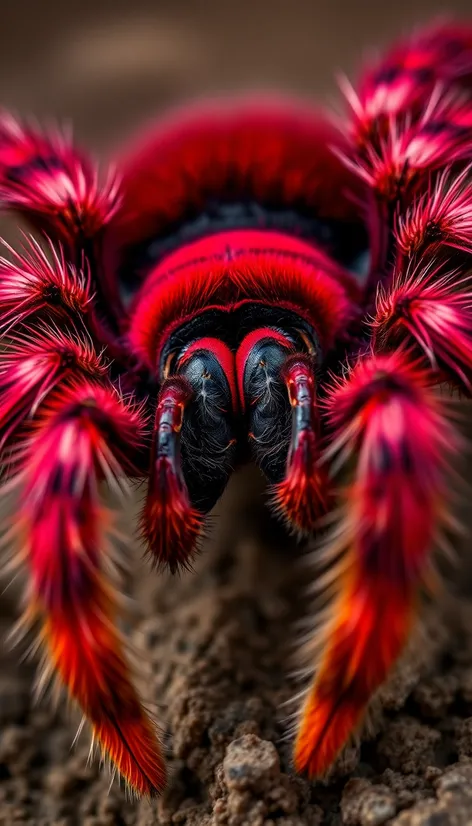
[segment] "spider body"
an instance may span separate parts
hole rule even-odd
[[[26,216],[48,248],[31,239],[25,250],[0,263],[0,325],[4,340],[0,361],[0,445],[7,483],[19,490],[15,527],[20,539],[16,556],[31,573],[25,620],[39,621],[47,661],[89,720],[102,749],[137,793],[151,795],[163,789],[166,773],[158,735],[135,690],[115,623],[120,603],[109,574],[113,515],[100,499],[99,485],[126,477],[148,479],[141,526],[152,561],[174,571],[190,565],[206,519],[236,466],[254,461],[267,477],[274,507],[300,536],[313,536],[319,519],[335,509],[338,525],[330,539],[332,600],[328,611],[301,650],[311,680],[301,710],[294,752],[295,768],[314,777],[324,772],[362,721],[371,698],[403,650],[416,617],[419,592],[430,577],[430,549],[452,525],[449,473],[461,445],[446,402],[435,389],[443,381],[470,396],[472,353],[469,271],[472,246],[471,156],[472,152],[472,33],[443,27],[425,32],[396,48],[361,80],[358,96],[345,84],[353,115],[342,131],[305,105],[284,101],[242,101],[192,108],[165,122],[118,160],[119,177],[101,181],[93,164],[64,136],[43,134],[4,115],[0,131],[0,194],[3,205]]]

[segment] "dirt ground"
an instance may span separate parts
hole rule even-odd
[[[49,702],[33,703],[34,663],[24,663],[6,644],[0,652],[0,824],[111,826],[165,824],[188,826],[376,826],[388,822],[404,826],[461,826],[472,823],[472,605],[468,578],[461,572],[447,599],[427,617],[427,642],[420,638],[383,693],[369,732],[343,755],[328,781],[312,784],[292,774],[284,717],[295,687],[288,677],[297,621],[309,608],[304,599],[305,570],[300,564],[300,550],[263,515],[260,481],[253,476],[235,480],[215,519],[213,534],[192,575],[171,579],[150,575],[133,549],[130,584],[137,606],[128,632],[142,662],[142,694],[164,722],[172,782],[158,803],[131,802],[94,762],[87,764],[89,744],[85,735],[70,749],[78,723],[62,703],[55,712]],[[440,12],[471,13],[468,0],[445,5],[424,0],[400,0],[386,8],[379,2],[296,0],[164,0],[65,0],[1,0],[0,103],[22,113],[72,119],[79,139],[102,154],[142,123],[175,102],[204,93],[257,86],[293,89],[331,100],[335,93],[334,71],[354,72],[362,53]],[[4,595],[0,612],[0,631],[8,632],[15,613],[14,588]],[[465,538],[462,549],[467,556],[471,542]]]

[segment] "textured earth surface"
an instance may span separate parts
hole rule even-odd
[[[49,702],[33,703],[34,664],[19,662],[19,652],[0,648],[0,826],[92,826],[170,824],[188,826],[379,826],[384,823],[418,826],[461,826],[472,823],[472,611],[466,577],[461,597],[452,588],[447,604],[436,606],[427,620],[427,639],[420,639],[383,693],[367,734],[344,754],[326,783],[311,784],[292,775],[285,719],[295,687],[288,678],[297,620],[310,611],[303,595],[307,572],[299,563],[300,553],[279,529],[260,521],[260,489],[244,481],[231,492],[195,574],[171,580],[143,574],[138,555],[130,582],[137,606],[128,630],[139,656],[143,694],[165,724],[172,782],[158,804],[131,802],[116,784],[109,789],[109,776],[87,761],[89,745],[84,733],[75,749],[71,745],[78,723],[61,702],[54,712]],[[353,73],[364,50],[381,46],[400,33],[440,12],[470,14],[470,0],[401,0],[387,5],[377,0],[227,0],[40,0],[1,0],[0,103],[22,113],[73,120],[79,138],[102,153],[170,104],[197,95],[248,87],[282,87],[332,100],[335,70]],[[14,587],[1,598],[0,631],[8,633],[16,608]]]

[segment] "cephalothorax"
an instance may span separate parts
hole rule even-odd
[[[154,794],[164,787],[166,773],[158,735],[133,686],[115,623],[119,602],[108,574],[111,512],[100,500],[99,484],[127,478],[149,479],[141,526],[153,561],[174,571],[189,564],[207,515],[221,495],[234,468],[246,461],[256,461],[269,481],[274,506],[300,535],[313,535],[318,518],[337,508],[337,526],[332,537],[334,594],[329,613],[303,651],[313,677],[301,709],[294,753],[296,769],[316,776],[326,770],[362,719],[370,699],[405,646],[414,619],[418,593],[430,575],[430,549],[451,526],[449,474],[460,443],[446,401],[436,387],[445,382],[470,397],[472,374],[472,30],[443,28],[426,31],[396,48],[362,78],[357,94],[345,83],[352,115],[340,130],[323,116],[296,102],[249,100],[192,108],[164,122],[117,164],[119,175],[102,183],[93,164],[60,134],[47,135],[4,115],[0,125],[0,195],[3,206],[25,215],[39,235],[0,263],[0,443],[6,485],[18,489],[15,527],[21,542],[18,554],[30,573],[27,619],[39,621],[48,662],[86,715],[102,748],[137,793]]]

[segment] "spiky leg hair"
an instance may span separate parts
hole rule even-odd
[[[0,356],[0,451],[7,470],[6,486],[15,490],[19,505],[14,528],[18,548],[17,559],[30,572],[25,621],[38,623],[47,663],[44,679],[54,671],[93,727],[94,738],[135,793],[153,795],[163,788],[166,774],[156,725],[140,703],[125,654],[124,642],[115,626],[121,603],[110,572],[114,564],[109,537],[113,533],[114,513],[102,503],[99,492],[100,483],[121,484],[126,478],[138,475],[139,460],[146,451],[148,423],[141,407],[121,394],[116,367],[113,374],[102,351],[113,352],[113,330],[105,305],[100,250],[101,233],[118,203],[118,189],[113,181],[100,186],[94,165],[77,153],[68,138],[42,135],[4,116],[0,123],[0,197],[4,205],[19,210],[42,235],[41,241],[27,239],[24,252],[0,260],[0,329],[4,334]]]
[[[91,272],[93,282],[94,303],[88,306],[89,315],[88,324],[90,330],[102,343],[106,343],[110,353],[122,355],[116,339],[116,319],[125,317],[125,312],[113,279],[107,277],[108,268],[103,265],[103,233],[120,206],[120,189],[118,176],[112,171],[102,180],[97,164],[76,149],[70,133],[53,128],[47,134],[32,124],[23,124],[7,113],[0,113],[0,204],[2,208],[16,211],[45,239],[50,239],[77,271]]]
[[[472,155],[472,31],[441,30],[428,32],[394,50],[381,66],[365,74],[358,97],[349,86],[347,90],[354,116],[352,121],[353,153],[347,162],[368,184],[374,195],[371,226],[384,242],[373,257],[369,301],[379,280],[381,285],[366,309],[371,317],[369,336],[350,359],[348,371],[335,377],[324,398],[324,420],[332,441],[325,458],[344,468],[346,482],[340,492],[341,520],[329,549],[336,561],[331,579],[334,597],[320,632],[312,634],[302,652],[304,665],[315,672],[301,711],[295,747],[295,766],[313,776],[323,774],[364,718],[371,697],[382,684],[404,648],[418,613],[419,594],[430,581],[432,550],[453,527],[453,467],[462,448],[449,403],[437,389],[444,381],[470,398],[472,375],[471,255],[472,233],[471,159]],[[425,110],[418,104],[429,99]],[[447,81],[447,93],[439,83]]]
[[[322,651],[317,675],[304,704],[295,750],[296,767],[317,776],[329,766],[353,731],[358,728],[373,694],[384,681],[406,643],[416,615],[418,591],[426,580],[429,568],[429,550],[441,531],[448,527],[448,482],[451,462],[458,448],[458,438],[448,419],[446,406],[433,390],[429,373],[402,353],[386,356],[368,355],[361,359],[333,387],[326,399],[327,415],[333,430],[332,452],[351,468],[341,496],[342,521],[330,550],[338,560],[333,571],[336,594],[327,622],[321,634],[309,642],[304,653],[309,659],[320,644]]]

